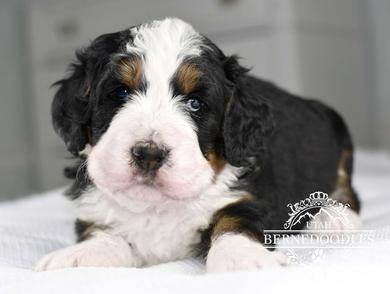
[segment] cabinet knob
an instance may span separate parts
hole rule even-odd
[[[67,21],[63,21],[57,24],[56,28],[56,32],[59,37],[62,38],[72,38],[78,34],[80,27],[77,21],[73,20],[65,20]]]
[[[225,6],[230,5],[234,5],[238,3],[240,1],[238,0],[218,0],[220,4]]]

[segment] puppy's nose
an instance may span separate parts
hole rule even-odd
[[[147,172],[155,171],[159,169],[162,165],[167,156],[168,151],[162,148],[159,148],[155,142],[151,141],[144,142],[137,142],[131,149],[131,155],[134,161],[139,168]]]

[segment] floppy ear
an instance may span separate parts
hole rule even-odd
[[[79,62],[71,65],[71,75],[67,78],[59,81],[54,84],[55,86],[59,86],[52,103],[52,121],[55,130],[64,141],[69,152],[76,156],[83,150],[88,142],[88,134],[87,126],[89,119],[89,112],[88,108],[89,100],[88,94],[90,87],[86,70],[86,62],[81,53],[76,53]]]
[[[226,58],[224,64],[224,68],[226,76],[229,81],[231,89],[231,96],[226,107],[223,127],[224,149],[225,157],[232,165],[237,166],[252,167],[259,163],[266,148],[267,139],[272,131],[274,122],[270,107],[266,100],[257,92],[252,89],[250,85],[246,83],[247,75],[246,76],[247,69],[239,65],[236,56]]]
[[[130,39],[130,30],[127,30],[101,35],[91,42],[90,46],[83,50],[76,52],[77,62],[72,64],[70,68],[71,74],[68,78],[61,80],[54,84],[59,87],[52,103],[52,119],[55,130],[65,142],[69,152],[78,157],[81,150],[82,151],[90,140],[90,133],[89,126],[90,122],[92,105],[90,97],[93,90],[91,83],[97,79],[105,65],[109,62],[109,58],[110,54],[114,53]]]

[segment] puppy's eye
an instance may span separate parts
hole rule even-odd
[[[200,99],[196,98],[191,98],[187,100],[186,105],[190,111],[195,112],[199,111],[202,107],[203,106],[203,102]]]
[[[123,100],[127,99],[130,93],[130,91],[127,87],[123,86],[121,86],[115,89],[113,94],[118,98]]]

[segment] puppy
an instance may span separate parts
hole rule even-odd
[[[226,271],[247,270],[281,265],[285,262],[283,256],[264,248],[264,229],[282,229],[288,214],[287,204],[296,202],[318,190],[334,195],[339,202],[349,204],[352,210],[358,213],[359,203],[351,184],[353,147],[349,133],[342,119],[336,112],[319,102],[303,99],[288,93],[270,83],[251,76],[246,68],[240,66],[235,56],[225,56],[221,50],[206,37],[195,31],[191,25],[175,18],[167,18],[98,37],[86,48],[77,52],[77,61],[70,66],[70,76],[57,82],[58,89],[52,104],[52,117],[55,130],[64,141],[68,150],[79,160],[77,166],[64,170],[67,176],[75,180],[68,193],[77,210],[78,244],[46,255],[36,266],[35,270],[48,270],[67,267],[90,266],[110,266],[141,267],[196,256],[205,258],[207,271]]]

